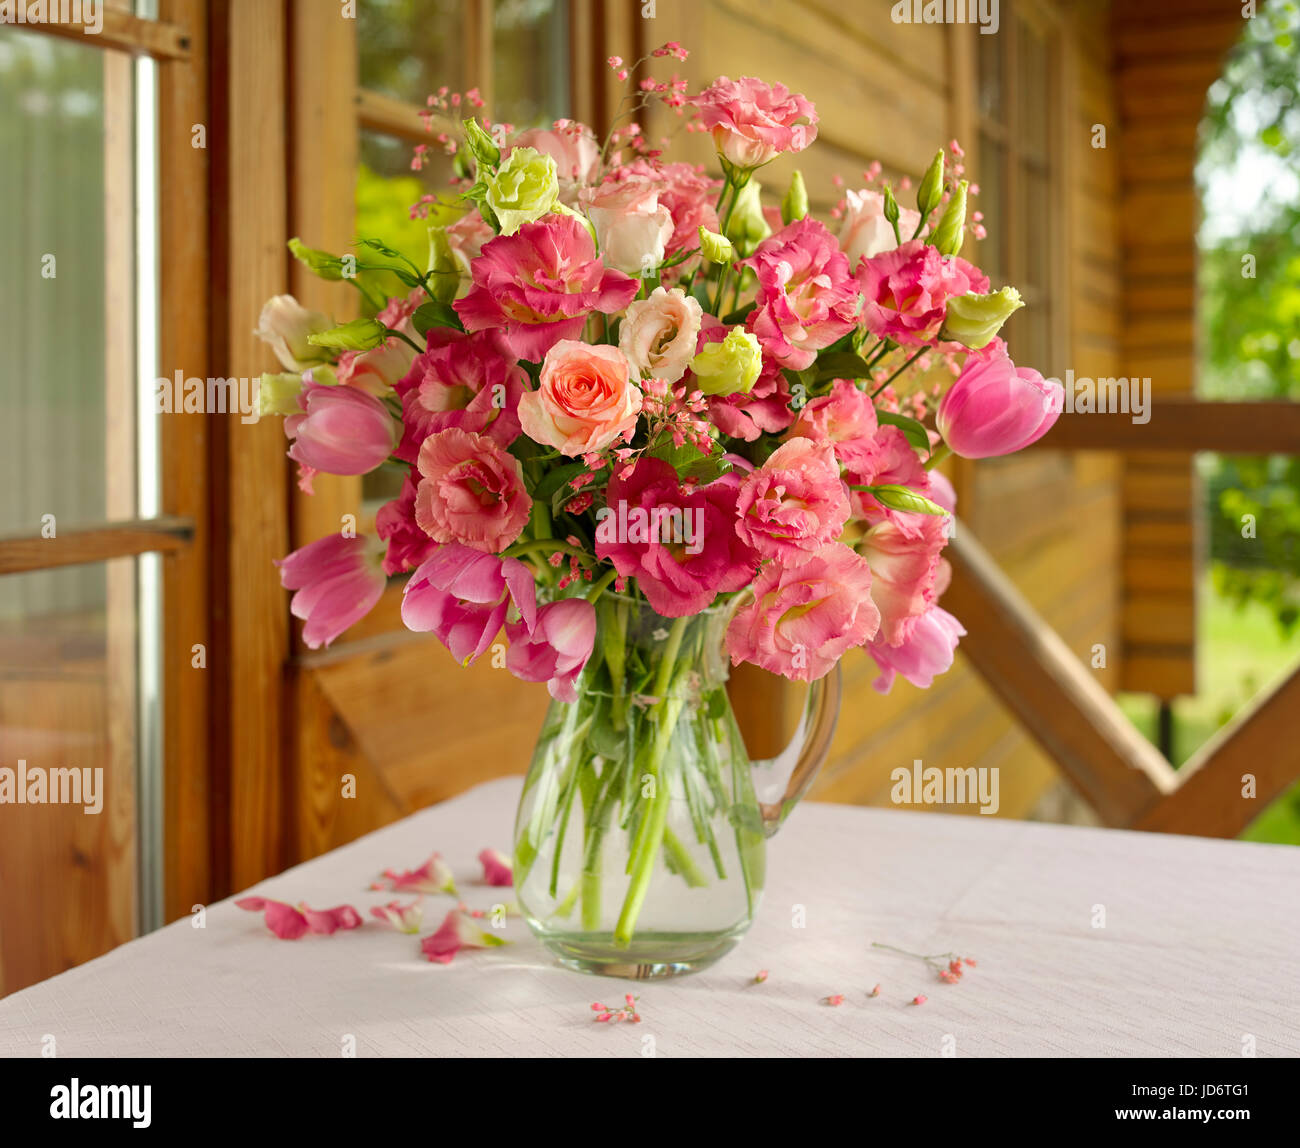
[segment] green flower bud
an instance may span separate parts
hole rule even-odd
[[[558,182],[556,164],[552,157],[526,147],[516,147],[488,183],[485,198],[500,223],[501,234],[513,235],[523,223],[535,221],[551,211],[558,198]]]
[[[771,229],[762,211],[761,196],[761,184],[751,178],[736,194],[736,200],[724,232],[744,258],[748,257],[761,242],[771,234]]]
[[[917,198],[918,208],[924,218],[939,205],[942,199],[945,169],[945,154],[941,149],[935,156],[918,187]]]
[[[722,341],[708,343],[692,360],[690,366],[696,377],[696,386],[705,394],[717,396],[750,392],[759,376],[762,365],[761,348],[755,336],[740,326],[734,326]]]
[[[306,247],[297,237],[290,239],[288,245],[294,257],[322,279],[338,281],[344,279],[344,264],[342,258],[323,251]],[[353,259],[353,270],[355,270],[355,259]]]
[[[964,234],[968,183],[963,179],[957,186],[931,239],[934,246],[944,255],[955,255],[959,253],[964,241]]]
[[[257,392],[257,407],[259,416],[285,416],[303,413],[297,399],[303,387],[302,375],[298,373],[264,373],[261,377]]]
[[[724,236],[710,231],[700,225],[699,233],[701,256],[707,263],[729,265],[735,261],[735,250],[731,242]]]
[[[323,332],[311,334],[307,341],[312,345],[334,349],[364,351],[373,349],[382,345],[386,337],[386,327],[376,319],[358,319]]]
[[[448,303],[455,299],[461,280],[461,268],[448,241],[445,227],[428,227],[430,251],[428,265],[429,283],[432,297],[439,302]]]
[[[969,293],[949,299],[944,322],[940,332],[940,339],[960,343],[973,350],[981,349],[990,343],[1010,316],[1024,305],[1015,287],[1008,286],[989,294]]]
[[[501,153],[499,148],[488,133],[475,118],[466,118],[462,123],[468,149],[481,167],[495,167],[500,161]]]
[[[800,170],[795,170],[792,175],[790,186],[781,204],[781,214],[783,223],[788,224],[806,217],[809,209],[809,203],[805,184]]]

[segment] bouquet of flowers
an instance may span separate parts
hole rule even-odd
[[[705,866],[728,867],[708,813],[721,807],[739,829],[732,854],[752,894],[757,881],[738,794],[724,779],[730,718],[712,648],[795,680],[821,679],[852,646],[874,658],[882,692],[900,675],[923,688],[950,666],[962,626],[940,606],[954,490],[935,467],[949,451],[972,458],[1012,453],[1044,435],[1062,408],[1062,388],[1013,363],[998,330],[1022,302],[959,255],[968,232],[983,233],[956,142],[937,154],[906,208],[875,164],[822,222],[812,218],[798,172],[777,207],[756,178],[768,161],[814,144],[818,119],[812,103],[779,84],[722,78],[695,95],[675,76],[640,80],[609,139],[572,120],[525,132],[472,116],[436,139],[454,158],[458,220],[430,228],[428,257],[362,238],[355,256],[291,247],[317,274],[358,286],[373,317],[340,324],[281,295],[265,305],[259,329],[289,373],[263,377],[260,409],[281,414],[305,490],[316,471],[355,476],[386,464],[402,468],[403,490],[377,514],[377,539],[332,535],[290,554],[279,567],[308,646],[330,643],[376,603],[388,577],[408,572],[402,614],[408,628],[434,633],[463,664],[495,651],[516,677],[547,683],[555,704],[542,740],[565,763],[520,826],[517,882],[549,850],[548,914],[563,916],[580,896],[587,929],[601,921],[599,854],[614,818],[629,834],[616,942],[628,944],[657,862],[695,888]],[[720,175],[664,157],[634,118],[655,99],[714,141]],[[585,812],[575,888],[559,889],[560,854],[576,793]],[[669,789],[691,809],[694,841],[681,842],[666,818]],[[380,299],[355,271],[390,271],[407,293]],[[482,101],[444,91],[429,99],[429,122]],[[673,42],[634,65],[609,60],[620,81],[643,63],[687,58]],[[424,218],[448,204],[427,196],[411,210]],[[703,715],[697,738],[683,724],[692,711]]]

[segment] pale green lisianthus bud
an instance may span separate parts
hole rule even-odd
[[[795,221],[805,218],[809,210],[809,203],[806,187],[800,170],[795,170],[792,175],[791,182],[781,205],[781,214],[783,222],[787,225]]]
[[[301,373],[265,373],[261,376],[257,393],[257,407],[259,416],[285,416],[303,413],[297,399],[304,383]]]
[[[1008,286],[989,294],[969,293],[949,299],[944,322],[940,332],[940,339],[960,343],[973,350],[982,349],[992,341],[1008,318],[1024,304],[1015,287]]]
[[[923,218],[936,208],[942,200],[945,168],[945,154],[941,149],[935,156],[931,164],[924,175],[918,188],[917,197],[918,208]]]
[[[296,237],[290,240],[288,245],[293,256],[320,277],[327,280],[336,281],[344,278],[345,265],[342,258],[324,251],[307,247]],[[352,262],[355,269],[355,257]]]
[[[374,319],[358,319],[333,328],[329,330],[309,335],[307,340],[310,345],[340,350],[366,351],[381,346],[386,339],[386,329],[382,323]]]
[[[486,201],[499,220],[502,235],[513,235],[523,223],[535,221],[550,212],[558,197],[558,177],[554,159],[531,148],[515,147],[487,185]]]
[[[713,264],[730,264],[735,261],[735,250],[731,242],[724,236],[708,230],[700,225],[699,234],[701,255],[705,262]]]
[[[499,163],[501,155],[499,148],[488,133],[475,118],[466,118],[462,123],[468,149],[479,165],[486,167],[494,167]]]
[[[449,242],[445,227],[434,227],[428,229],[430,248],[428,266],[429,283],[432,297],[439,302],[450,303],[455,299],[461,280],[461,269]]]
[[[695,375],[698,389],[706,394],[718,396],[749,392],[757,381],[762,365],[761,348],[755,336],[739,325],[731,329],[723,340],[707,344],[692,360],[690,366]]]
[[[760,243],[771,234],[771,229],[762,211],[761,196],[761,184],[752,178],[737,192],[736,201],[724,232],[744,258],[748,257]]]
[[[551,213],[565,215],[578,221],[586,230],[591,237],[594,244],[598,246],[599,241],[595,227],[587,216],[557,200],[552,206]]]
[[[962,179],[956,187],[932,238],[933,245],[944,255],[955,255],[959,253],[964,241],[964,235],[968,182]]]

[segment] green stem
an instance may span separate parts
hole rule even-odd
[[[688,886],[694,888],[703,887],[707,884],[707,880],[688,850],[671,828],[665,827],[663,835],[663,843],[666,854],[671,856],[674,864]]]
[[[870,397],[874,399],[886,387],[896,379],[924,354],[931,350],[929,346],[924,346],[919,349],[873,391]]]
[[[939,465],[948,457],[953,453],[951,447],[946,444],[941,444],[932,452],[930,459],[924,464],[927,471],[933,469]]]

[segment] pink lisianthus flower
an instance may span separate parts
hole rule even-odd
[[[512,860],[495,849],[487,848],[478,853],[478,858],[484,869],[484,879],[486,883],[492,886],[504,887],[513,885],[513,869]]]
[[[664,261],[666,245],[674,230],[672,217],[667,208],[659,203],[657,188],[648,178],[630,177],[619,180],[611,180],[595,188],[587,189],[580,194],[580,204],[596,231],[601,258],[605,265],[633,275],[640,275],[651,271]]]
[[[936,417],[936,424],[944,440],[957,455],[970,458],[985,458],[1013,453],[1037,441],[1054,425],[1064,406],[1064,387],[1055,380],[1045,380],[1039,372],[1028,368],[1018,368],[1003,351],[986,360],[968,359],[961,374],[941,400]]]
[[[852,487],[863,485],[895,485],[904,486],[927,497],[932,485],[931,478],[915,449],[900,428],[890,425],[879,426],[865,450],[856,452],[845,474],[845,481]],[[851,497],[854,518],[873,523],[884,517],[892,517],[901,514],[911,518],[910,513],[884,507],[869,491],[852,490]]]
[[[527,375],[507,350],[496,331],[486,331],[469,335],[444,326],[429,331],[427,350],[415,358],[408,373],[395,384],[403,409],[403,436],[395,452],[398,458],[415,463],[421,444],[429,434],[453,427],[482,434],[507,449],[519,434],[518,403],[527,386]]]
[[[592,653],[596,632],[595,608],[585,598],[570,598],[549,603],[540,607],[531,633],[523,621],[506,624],[506,633],[510,643],[506,658],[506,668],[516,677],[524,681],[546,682],[551,696],[559,701],[570,703],[577,700],[576,682]]]
[[[848,260],[825,225],[808,217],[794,222],[762,242],[744,265],[753,268],[757,279],[756,306],[746,322],[766,353],[782,366],[801,371],[813,362],[818,351],[845,335],[855,326],[860,306],[860,286],[850,272]]]
[[[439,893],[458,895],[452,871],[439,853],[434,852],[421,866],[413,870],[386,869],[382,876],[391,892]]]
[[[836,379],[829,394],[813,399],[804,405],[795,418],[787,437],[802,437],[831,446],[836,458],[848,468],[863,463],[874,455],[879,426],[874,405],[868,395],[851,380]]]
[[[781,445],[762,465],[741,481],[736,506],[736,532],[743,542],[765,558],[798,559],[840,536],[850,514],[850,504],[831,445],[797,437]]]
[[[315,471],[339,475],[358,475],[370,472],[387,460],[399,441],[400,427],[381,400],[357,387],[305,382],[297,400],[304,413],[287,416],[284,421],[285,434],[293,441],[287,454],[295,461]]]
[[[380,920],[389,923],[398,932],[410,934],[418,933],[422,924],[423,914],[422,907],[418,899],[406,905],[395,899],[382,906],[371,907],[371,915]]]
[[[330,935],[337,931],[354,929],[362,925],[362,918],[355,908],[346,905],[324,910],[313,910],[304,904],[293,905],[260,897],[246,897],[234,902],[237,907],[248,911],[263,912],[266,926],[280,939],[291,940],[297,939],[308,933]]]
[[[583,224],[568,215],[550,214],[534,222],[522,224],[516,234],[498,237],[484,244],[481,252],[471,265],[473,288],[453,305],[468,332],[501,327],[510,352],[520,359],[539,362],[558,341],[579,338],[587,316],[593,311],[610,315],[623,309],[637,293],[638,283],[621,272],[605,266],[596,256],[594,242]]]
[[[850,267],[855,269],[862,258],[870,258],[899,247],[899,240],[884,213],[884,197],[882,193],[865,189],[860,191],[849,190],[845,194],[845,209],[838,240],[849,261]],[[917,210],[901,208],[899,214],[899,235],[905,243],[911,238],[921,219]]]
[[[479,928],[465,912],[457,908],[449,911],[438,931],[420,941],[422,952],[432,962],[449,964],[461,949],[479,949],[502,946],[507,943],[504,939],[493,935]]]
[[[408,469],[398,496],[381,506],[375,517],[376,534],[387,544],[383,564],[384,573],[391,576],[415,568],[433,553],[438,544],[418,525],[415,509],[419,478]]]
[[[888,694],[898,674],[920,688],[930,688],[934,678],[951,667],[959,638],[967,632],[957,619],[937,605],[917,617],[909,635],[897,647],[878,640],[868,644],[867,651],[875,661],[880,672],[872,685],[879,693]]]
[[[428,296],[422,287],[415,287],[407,297],[394,297],[389,299],[385,306],[376,316],[377,320],[392,330],[400,332],[414,341],[419,341],[419,335],[412,322],[415,311],[424,303],[428,301]]]
[[[881,615],[880,640],[894,646],[899,645],[909,637],[917,619],[934,605],[937,594],[936,584],[940,565],[940,552],[947,542],[946,520],[943,516],[901,513],[883,519],[866,531],[856,548],[869,564],[873,574],[872,598]]]
[[[725,643],[734,665],[746,661],[794,680],[812,681],[830,672],[843,652],[875,638],[880,626],[880,615],[872,599],[872,572],[866,561],[848,547],[833,541],[795,564],[776,560],[763,565],[752,587],[753,597],[737,611],[726,632]]]
[[[496,234],[477,209],[472,208],[445,229],[446,237],[454,258],[465,276],[469,275],[472,263],[479,255],[485,243],[495,238]],[[466,284],[462,283],[462,292]]]
[[[518,539],[529,519],[533,501],[526,492],[520,461],[486,436],[452,427],[427,436],[419,450],[418,467],[421,478],[416,494],[415,515],[418,526],[437,542],[456,542],[487,553],[499,553]]]
[[[987,277],[975,267],[959,257],[945,257],[934,247],[918,239],[905,242],[897,248],[863,260],[857,266],[856,273],[864,299],[862,318],[867,329],[879,338],[888,338],[903,346],[920,346],[934,342],[945,316],[947,299],[970,292],[986,293],[989,285]]]
[[[665,244],[665,254],[669,256],[698,247],[700,226],[717,233],[720,229],[713,199],[720,182],[705,175],[702,167],[682,162],[656,165],[644,159],[638,159],[614,170],[608,178],[612,181],[639,178],[649,181],[657,190],[659,205],[667,209],[672,219],[673,229]]]
[[[617,347],[563,339],[548,350],[539,375],[539,389],[525,393],[519,402],[519,417],[524,433],[539,444],[553,447],[569,457],[600,451],[635,428],[644,396],[632,379],[632,367],[625,354]]]
[[[406,627],[417,632],[433,632],[461,664],[472,663],[489,649],[514,606],[530,630],[536,621],[535,585],[532,574],[518,559],[495,557],[453,542],[443,545],[414,571],[403,590],[402,618]]]
[[[292,615],[305,621],[303,640],[312,650],[327,645],[369,612],[382,596],[386,583],[380,550],[371,539],[361,536],[349,538],[336,533],[315,541],[276,561],[283,588],[295,591],[289,604]]]
[[[769,84],[751,77],[743,77],[735,82],[723,75],[691,101],[698,110],[701,124],[710,132],[718,153],[737,169],[751,169],[764,165],[781,153],[801,151],[816,140],[818,119],[813,104],[801,95],[791,93],[782,83]]]
[[[417,353],[407,342],[394,336],[389,338],[380,346],[364,352],[347,351],[340,355],[336,370],[338,383],[358,388],[381,398],[391,393],[397,382],[408,373]],[[419,337],[407,318],[396,324],[409,330],[408,337],[418,342]],[[390,301],[389,308],[404,301],[395,299]]]
[[[611,562],[622,576],[635,578],[653,609],[668,618],[695,614],[708,607],[718,594],[738,590],[749,582],[758,563],[758,555],[738,537],[735,527],[738,478],[730,473],[708,484],[688,490],[680,486],[675,469],[664,460],[643,455],[625,475],[617,467],[607,489],[605,507],[599,512],[595,541],[596,555]]]
[[[513,140],[512,147],[529,147],[544,155],[549,155],[555,160],[560,201],[571,207],[576,206],[579,189],[594,182],[600,171],[601,157],[601,145],[590,128],[576,121],[563,120],[555,122],[552,129],[530,129],[520,132]]]

